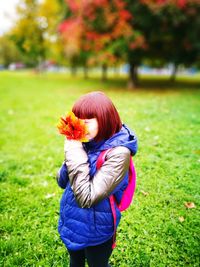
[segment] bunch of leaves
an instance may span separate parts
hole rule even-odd
[[[64,118],[62,116],[57,126],[58,130],[59,130],[60,134],[65,135],[68,140],[77,140],[82,142],[86,142],[88,141],[86,137],[87,131],[88,133],[87,128],[83,120],[77,118],[73,112],[69,112]]]

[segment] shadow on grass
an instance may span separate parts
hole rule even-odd
[[[191,77],[181,77],[177,78],[174,82],[170,81],[168,78],[164,77],[157,77],[150,76],[146,77],[140,77],[139,79],[139,83],[137,87],[132,89],[128,88],[128,82],[127,78],[108,78],[107,80],[103,81],[99,78],[96,77],[88,78],[88,82],[93,82],[101,87],[108,89],[113,89],[111,88],[120,89],[125,88],[128,90],[146,90],[159,91],[180,90],[200,90],[200,76],[195,78]]]
[[[185,77],[178,78],[173,82],[166,78],[160,78],[162,79],[157,78],[157,79],[150,77],[144,77],[142,78],[141,78],[139,86],[140,87],[147,89],[159,89],[157,90],[164,89],[173,89],[171,90],[180,89],[186,90],[191,89],[200,89],[200,76],[199,78]]]
[[[108,75],[108,80],[102,80],[100,76],[91,74],[91,77],[89,74],[89,78],[84,78],[82,74],[80,74],[73,76],[69,74],[61,73],[50,73],[44,72],[39,74],[32,71],[13,72],[5,71],[1,76],[6,78],[9,77],[15,78],[19,77],[19,78],[24,76],[27,78],[32,79],[43,80],[44,82],[47,80],[59,81],[65,83],[67,80],[68,85],[72,85],[82,87],[95,88],[93,89],[99,88],[99,90],[114,90],[141,91],[157,91],[162,92],[169,91],[184,90],[188,91],[200,90],[200,74],[192,76],[178,76],[174,82],[170,81],[170,78],[166,76],[144,75],[139,75],[139,82],[137,87],[133,88],[128,88],[128,76],[112,76]]]

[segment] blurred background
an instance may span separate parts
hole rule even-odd
[[[137,172],[137,186],[134,201],[128,211],[123,213],[117,235],[117,246],[113,253],[110,262],[113,267],[200,267],[200,219],[200,196],[199,170],[200,158],[200,37],[200,0],[4,0],[0,0],[0,155],[0,266],[7,267],[23,266],[52,267],[69,266],[69,258],[56,230],[59,213],[59,202],[63,192],[57,185],[55,177],[64,159],[63,147],[64,137],[59,134],[56,126],[60,117],[70,110],[73,104],[81,95],[93,91],[101,90],[110,97],[118,110],[121,118],[138,136],[139,148],[134,160]]]
[[[129,88],[136,87],[139,83],[138,74],[146,74],[169,77],[169,81],[174,81],[177,75],[186,75],[193,76],[198,75],[200,64],[200,0],[194,0],[114,0],[110,1],[104,0],[86,0],[82,1],[74,0],[9,0],[0,2],[0,70],[34,69],[39,72],[64,72],[74,75],[81,73],[86,77],[99,74],[104,81],[111,74],[117,76],[121,75],[127,77],[127,84]]]

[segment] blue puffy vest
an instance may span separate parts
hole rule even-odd
[[[113,236],[114,232],[113,217],[108,197],[90,208],[80,208],[76,202],[75,198],[68,179],[66,165],[63,163],[58,181],[59,185],[63,188],[65,188],[60,204],[60,215],[58,225],[58,231],[63,242],[69,250],[79,250],[89,246],[94,246],[105,242]],[[90,176],[92,177],[96,171],[96,161],[101,151],[118,146],[124,146],[130,149],[132,156],[137,152],[137,138],[124,124],[122,129],[108,140],[100,142],[95,142],[93,141],[83,144],[84,148],[87,153],[90,166]],[[124,178],[114,191],[115,196],[119,201],[128,183],[128,171]],[[118,226],[121,216],[120,212],[116,206],[117,224]]]

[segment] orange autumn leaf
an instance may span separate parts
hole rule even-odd
[[[192,202],[186,202],[185,205],[185,207],[190,208],[188,209],[195,208],[195,204]]]
[[[86,142],[88,141],[86,137],[87,131],[88,133],[87,128],[83,120],[77,118],[73,112],[69,112],[66,116],[65,118],[61,117],[59,122],[57,126],[58,129],[60,134],[65,135],[68,140],[77,140],[82,142]]]

